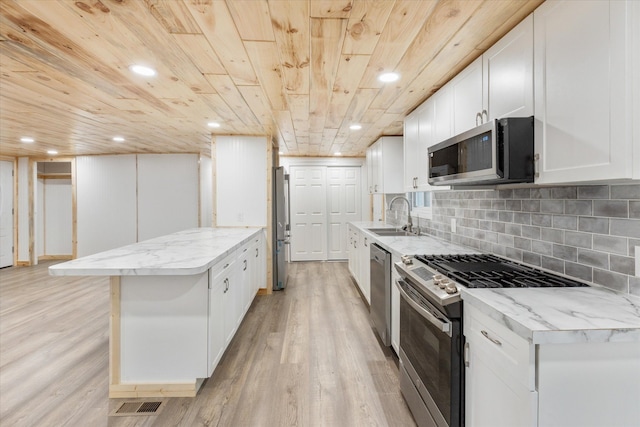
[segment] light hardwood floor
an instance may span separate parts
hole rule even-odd
[[[32,267],[0,269],[0,426],[299,426],[416,426],[399,391],[397,360],[392,352],[379,344],[369,322],[368,310],[351,280],[345,263],[304,262],[291,264],[289,286],[285,291],[257,297],[212,377],[206,381],[195,398],[167,398],[159,416],[111,417],[107,415],[123,401],[108,398],[108,352],[109,284],[107,278],[50,277],[46,272],[51,262]]]

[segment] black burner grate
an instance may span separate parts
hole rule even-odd
[[[584,287],[588,285],[568,278],[550,273],[491,255],[484,254],[476,255],[419,255],[415,257],[440,273],[469,288],[512,288],[535,287]]]

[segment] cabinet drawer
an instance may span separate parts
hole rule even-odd
[[[228,255],[221,261],[215,264],[210,270],[210,280],[215,281],[221,274],[225,273],[229,274],[230,271],[232,271],[235,259],[238,255],[238,251],[233,251]]]
[[[472,307],[465,305],[464,310],[464,334],[469,347],[469,352],[481,352],[488,363],[488,368],[501,378],[510,378],[522,384],[529,390],[535,391],[535,359],[534,346],[527,341],[493,319]],[[473,365],[468,367],[473,370]]]

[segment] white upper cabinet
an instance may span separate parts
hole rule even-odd
[[[417,185],[416,181],[420,175],[421,160],[419,156],[423,155],[425,165],[423,169],[426,169],[426,151],[422,153],[419,132],[419,119],[420,109],[424,109],[424,104],[406,117],[404,123],[404,187],[405,192],[417,191]],[[422,174],[426,176],[426,171]]]
[[[450,87],[454,107],[453,119],[454,135],[458,134],[478,126],[483,123],[483,101],[482,99],[483,89],[482,56],[472,63],[455,77],[447,86]]]
[[[533,95],[533,16],[530,15],[460,73],[445,86],[450,88],[453,105],[453,134],[459,134],[496,118],[509,117],[528,117],[534,114]],[[440,138],[439,142],[446,138]]]
[[[549,184],[636,178],[640,178],[638,123],[638,66],[640,7],[636,1],[571,1],[544,2],[534,13],[535,105],[535,130],[537,169],[536,183]],[[635,143],[633,139],[634,126],[636,134]]]
[[[403,137],[382,137],[368,148],[366,153],[368,173],[369,180],[368,187],[370,194],[398,193],[403,193]]]
[[[445,86],[405,118],[404,148],[404,164],[405,172],[404,187],[406,192],[427,191],[438,189],[445,189],[450,187],[433,187],[428,184],[428,148],[440,141],[452,137],[452,102],[450,88]]]
[[[483,70],[483,112],[485,112],[484,121],[490,120],[506,117],[528,117],[534,115],[533,60],[533,15],[530,15],[482,55]]]

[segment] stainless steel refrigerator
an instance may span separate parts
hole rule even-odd
[[[284,167],[278,167],[273,169],[273,236],[273,290],[281,290],[285,288],[287,283],[287,265],[286,254],[289,242],[290,233],[289,216],[289,175],[285,174]]]

